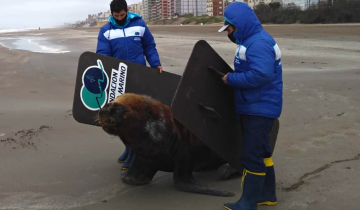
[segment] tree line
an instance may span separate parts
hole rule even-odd
[[[282,5],[278,2],[267,4],[269,5],[261,4],[257,5],[254,10],[261,23],[265,24],[270,23],[277,24],[281,24],[302,23],[306,24],[321,23],[349,23],[360,22],[360,0],[328,0],[309,5],[304,11],[298,6],[294,5],[296,4]]]

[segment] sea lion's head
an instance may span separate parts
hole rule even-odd
[[[119,135],[120,130],[121,126],[124,116],[128,111],[124,105],[117,103],[115,101],[107,104],[99,111],[98,118],[100,126],[102,127],[104,131],[111,135]]]
[[[98,121],[103,130],[108,134],[120,137],[121,140],[134,151],[140,154],[155,154],[167,140],[177,133],[174,124],[170,107],[148,96],[130,93],[126,93],[119,96],[114,100],[103,107],[99,112],[98,117]]]

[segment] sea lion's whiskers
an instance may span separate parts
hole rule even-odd
[[[99,116],[95,116],[93,117],[92,118],[92,123],[95,124],[100,124],[100,121]]]

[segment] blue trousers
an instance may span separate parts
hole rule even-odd
[[[266,172],[266,166],[264,162],[264,158],[268,158],[272,157],[272,148],[271,150],[269,135],[273,125],[275,119],[260,116],[237,114],[237,126],[241,131],[241,135],[243,139],[241,160],[244,168],[249,171],[253,172],[260,173]]]

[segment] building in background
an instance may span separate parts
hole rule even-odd
[[[109,18],[111,14],[110,10],[108,10],[108,11],[103,13],[105,19],[108,20],[108,18]]]
[[[96,27],[100,27],[106,24],[107,23],[109,18],[111,14],[110,10],[106,11],[108,12],[104,12],[98,13],[96,17],[95,16],[96,23]],[[90,26],[95,26],[95,25],[90,23]]]
[[[213,16],[213,0],[207,0],[206,5],[206,14],[209,16]]]
[[[168,19],[189,14],[196,16],[208,15],[209,16],[224,16],[224,13],[227,6],[234,2],[242,2],[248,4],[250,8],[254,9],[257,5],[264,4],[268,4],[278,2],[284,7],[292,7],[296,6],[303,10],[308,9],[312,5],[316,5],[320,3],[326,2],[329,0],[141,0],[142,2],[132,4],[128,6],[129,11],[140,14],[145,21],[163,19]],[[111,13],[109,9],[107,12],[103,12],[96,14],[89,14],[87,18],[82,21],[78,21],[74,24],[63,24],[65,25],[77,27],[100,27],[107,23]]]
[[[222,0],[207,0],[207,4],[206,13],[208,16],[223,16],[224,14],[224,1]]]
[[[106,11],[108,12],[103,12],[96,14],[89,14],[88,17],[85,21],[83,25],[85,27],[95,27],[93,26],[99,27],[107,23],[108,19],[110,15],[110,11]]]
[[[143,19],[147,21],[151,20],[160,19],[167,19],[172,18],[176,16],[176,8],[177,4],[175,3],[179,0],[142,0],[142,13]]]
[[[318,1],[319,0],[282,0],[282,5],[285,7],[292,6],[294,5],[300,7],[300,9],[304,10],[309,8],[311,5],[315,4],[315,5],[319,3],[320,2],[322,2],[322,0]]]
[[[246,2],[253,10],[254,8],[254,7],[260,4],[268,4],[273,2],[273,0],[249,0]]]
[[[160,0],[155,0],[157,1],[153,1],[152,5],[150,7],[151,11],[150,9],[150,20],[162,19],[161,18],[162,11],[161,7],[161,3]]]
[[[142,0],[142,2],[132,4],[128,6],[129,11],[136,13],[142,16],[145,21],[163,19],[168,19],[176,17],[190,14],[194,16],[200,16],[204,15],[213,16],[223,16],[224,14],[225,8],[234,2],[243,2],[249,5],[253,9],[260,4],[268,4],[274,2],[278,2],[284,6],[298,6],[302,9],[306,9],[310,5],[319,1],[328,1],[326,0]],[[81,25],[86,27],[97,26],[101,26],[107,23],[108,19],[111,14],[110,9],[106,12],[102,12],[97,14],[89,14],[85,21],[81,21]]]
[[[150,19],[150,13],[149,0],[142,0],[142,5],[143,19],[147,21],[148,20]]]
[[[129,5],[130,12],[132,12],[140,15],[143,16],[143,8],[142,10],[143,6],[143,3],[141,2],[138,3]]]
[[[155,9],[161,7],[160,2],[160,0],[142,0],[142,11],[143,15],[142,15],[144,20],[148,21],[154,19],[154,17],[158,17],[161,13],[161,11],[155,11]]]
[[[175,16],[176,6],[176,0],[160,0],[161,8],[161,19],[166,19],[173,18]]]
[[[161,11],[161,19],[164,19],[171,18],[171,1],[169,0],[162,0],[160,1]]]
[[[191,15],[197,16],[201,16],[207,14],[207,0],[176,0],[176,13],[180,15],[193,14]]]

